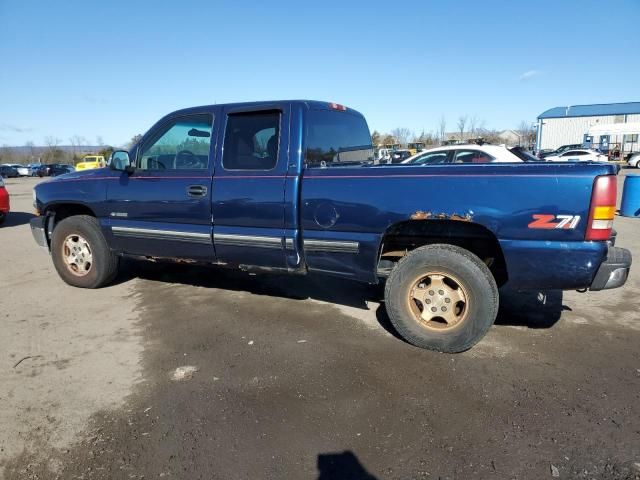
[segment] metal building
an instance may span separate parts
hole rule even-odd
[[[619,152],[623,156],[636,151],[640,151],[639,135],[640,131],[640,102],[582,105],[551,108],[538,116],[536,150],[547,149],[555,149],[563,145],[572,144],[584,144],[599,148],[605,152]],[[623,128],[621,124],[627,124]]]

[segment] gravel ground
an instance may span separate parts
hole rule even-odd
[[[484,340],[466,354],[448,355],[415,349],[395,336],[380,300],[380,289],[325,277],[254,276],[233,271],[129,262],[114,286],[97,291],[76,290],[61,283],[48,258],[32,241],[28,225],[33,179],[9,180],[14,214],[0,231],[0,286],[5,293],[0,303],[3,326],[0,338],[0,470],[6,478],[81,478],[85,479],[140,478],[230,479],[251,478],[367,479],[450,478],[640,478],[640,318],[638,298],[640,275],[635,267],[625,288],[601,292],[504,292],[499,320]],[[618,242],[640,259],[640,219],[617,218]]]

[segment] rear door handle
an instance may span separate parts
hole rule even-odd
[[[207,187],[200,185],[191,185],[187,187],[187,195],[191,197],[201,197],[206,195],[207,193]]]

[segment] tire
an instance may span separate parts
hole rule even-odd
[[[0,213],[0,226],[4,223],[8,214],[6,214]]]
[[[54,265],[59,275],[67,284],[77,287],[95,289],[106,285],[114,279],[118,271],[119,257],[111,251],[103,235],[98,222],[96,218],[85,215],[78,215],[66,218],[59,222],[53,230],[51,242],[51,253]],[[76,255],[71,264],[69,258]],[[72,249],[78,248],[77,254]]]
[[[458,353],[469,349],[485,335],[494,322],[498,311],[499,297],[497,285],[489,269],[477,256],[460,247],[444,244],[434,244],[416,249],[401,259],[391,272],[385,287],[385,302],[389,318],[399,334],[408,342],[418,347],[448,353]]]

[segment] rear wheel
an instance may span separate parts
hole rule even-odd
[[[96,218],[84,215],[79,215],[66,218],[57,224],[53,232],[51,242],[51,253],[54,265],[61,278],[70,285],[82,288],[99,288],[111,282],[117,274],[119,259],[109,248]]]
[[[422,348],[452,353],[468,350],[484,336],[495,320],[498,309],[498,289],[492,274],[484,263],[469,251],[452,245],[437,244],[419,248],[411,252],[398,262],[387,281],[385,292],[386,308],[392,323],[400,335],[410,343]]]

